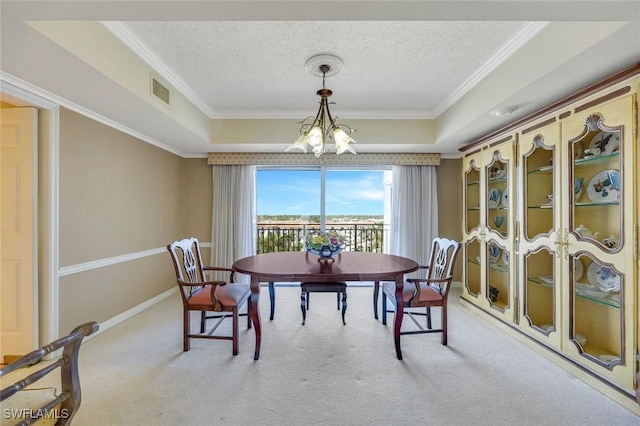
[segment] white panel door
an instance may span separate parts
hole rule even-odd
[[[1,191],[0,225],[1,235],[0,253],[1,269],[0,300],[1,339],[0,352],[3,358],[7,355],[23,355],[37,348],[38,341],[37,330],[37,276],[35,272],[36,259],[35,248],[35,220],[36,216],[35,187],[37,183],[35,161],[37,141],[37,110],[33,108],[0,109],[1,131],[0,135]]]

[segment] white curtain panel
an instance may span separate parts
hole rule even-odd
[[[213,165],[213,189],[211,266],[231,267],[234,261],[244,257],[254,255],[256,250],[256,212],[255,203],[256,197],[255,166],[245,165]],[[246,281],[246,277],[236,277],[236,281]]]
[[[435,166],[392,166],[393,184],[391,200],[390,253],[413,259],[421,265],[428,265],[432,240],[438,236],[438,204],[436,171]]]

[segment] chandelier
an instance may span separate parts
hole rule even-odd
[[[299,149],[306,153],[308,145],[316,157],[322,156],[326,151],[328,138],[332,140],[335,145],[336,154],[347,152],[356,153],[350,144],[356,141],[349,136],[355,130],[344,124],[337,124],[338,117],[333,117],[330,112],[328,99],[333,92],[325,87],[326,75],[335,75],[341,71],[343,63],[339,58],[331,55],[319,55],[308,59],[306,66],[308,71],[314,75],[322,76],[323,88],[315,93],[321,98],[319,110],[315,117],[311,115],[300,122],[301,126],[296,139],[285,151]]]

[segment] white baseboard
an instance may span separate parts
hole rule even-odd
[[[85,337],[83,341],[87,341],[101,334],[106,331],[154,305],[162,301],[177,292],[177,287],[174,287],[122,313],[99,324],[100,327],[98,331],[89,336]]]

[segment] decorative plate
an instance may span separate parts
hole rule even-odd
[[[508,207],[508,188],[505,188],[505,189],[502,194],[502,206],[507,207]]]
[[[488,249],[490,255],[493,262],[496,262],[500,255],[501,250],[500,249],[498,246],[494,245],[490,245]]]
[[[620,276],[614,272],[609,266],[603,266],[596,262],[592,262],[587,271],[587,275],[590,283],[598,287],[603,292],[616,292],[620,291]]]
[[[576,333],[574,337],[577,342],[582,346],[584,346],[587,340],[585,337],[580,334]]]
[[[488,203],[490,208],[495,208],[498,204],[500,200],[501,195],[500,190],[496,188],[492,188],[489,192]]]
[[[575,178],[574,181],[574,199],[577,201],[580,197],[582,193],[583,187],[583,178]]]
[[[502,253],[502,261],[504,265],[509,265],[509,253],[507,250],[503,250]]]
[[[620,138],[619,133],[615,132],[616,133],[601,131],[593,137],[588,148],[593,149],[597,148],[601,150],[601,155],[611,154],[611,153],[619,150],[620,142]]]
[[[586,189],[588,198],[593,202],[614,202],[620,200],[620,174],[618,170],[605,170],[598,173],[592,177]]]
[[[574,281],[581,279],[584,273],[584,267],[582,262],[579,258],[575,258],[574,261]]]

